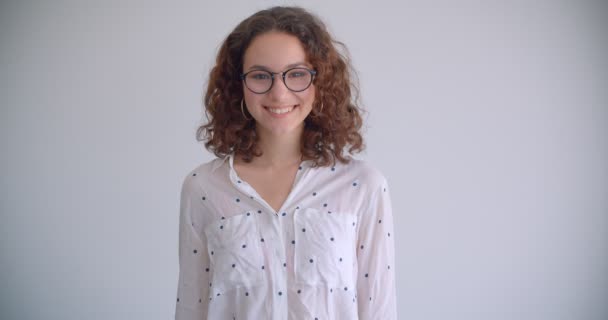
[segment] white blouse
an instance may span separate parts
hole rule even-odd
[[[332,167],[312,167],[312,161],[302,161],[290,193],[279,211],[275,212],[246,181],[239,178],[233,166],[234,157],[230,156],[223,159],[216,159],[197,167],[185,177],[181,192],[179,235],[179,274],[175,319],[180,320],[222,319],[231,320],[257,319],[378,320],[396,320],[396,296],[394,262],[393,219],[389,191],[385,177],[366,162],[354,159],[348,164],[337,163]]]

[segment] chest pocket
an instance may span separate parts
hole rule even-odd
[[[295,236],[295,251],[294,256],[296,281],[300,283],[313,284],[328,284],[334,286],[346,286],[353,287],[354,276],[353,272],[356,254],[356,227],[357,219],[355,215],[337,212],[328,213],[309,208],[296,211],[294,216]]]
[[[263,282],[265,271],[262,267],[264,263],[256,221],[253,214],[242,214],[217,221],[207,226],[204,231],[208,240],[208,253],[211,261],[212,277],[211,294],[222,293],[233,288],[242,286],[246,287],[255,286]]]

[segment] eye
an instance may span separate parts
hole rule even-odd
[[[267,80],[271,79],[271,75],[269,73],[262,71],[255,71],[257,72],[252,72],[248,74],[248,78],[250,78],[253,80]]]
[[[293,78],[297,78],[304,77],[308,76],[308,72],[307,72],[304,70],[293,70],[295,71],[290,71],[287,75],[288,77]]]

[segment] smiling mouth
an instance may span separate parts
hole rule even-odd
[[[274,114],[285,114],[290,112],[294,109],[300,105],[291,105],[293,106],[285,107],[269,107],[265,106],[264,108],[270,112]]]

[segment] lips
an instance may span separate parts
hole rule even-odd
[[[265,106],[264,108],[269,111],[269,112],[277,115],[281,115],[286,114],[290,112],[300,105],[293,105],[291,106],[287,106],[273,107]]]

